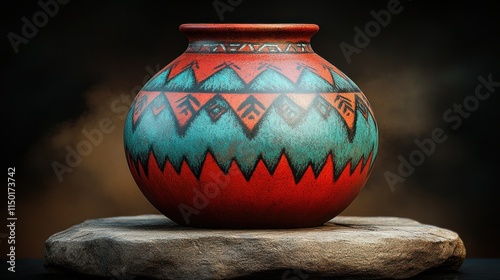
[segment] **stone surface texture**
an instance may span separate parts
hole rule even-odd
[[[278,279],[318,279],[314,277],[333,276],[361,279],[404,279],[431,269],[458,270],[465,257],[465,246],[456,232],[434,226],[422,224],[410,219],[391,217],[360,217],[338,216],[321,227],[294,229],[260,230],[219,230],[182,227],[161,215],[142,215],[126,217],[118,217],[89,220],[53,235],[46,240],[44,264],[50,272],[73,272],[119,279],[132,279],[136,276],[148,277],[154,279],[230,279],[274,272]]]

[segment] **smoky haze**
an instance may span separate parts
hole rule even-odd
[[[378,124],[380,145],[372,174],[363,191],[342,215],[386,216],[405,217],[457,231],[463,239],[470,257],[498,257],[499,247],[492,244],[491,218],[500,214],[496,204],[499,196],[498,161],[496,111],[500,87],[475,105],[473,97],[480,78],[500,81],[498,62],[499,33],[491,3],[444,2],[438,8],[430,1],[400,1],[401,10],[362,45],[356,43],[356,26],[363,30],[374,18],[370,12],[388,9],[388,1],[334,1],[334,11],[320,1],[244,1],[223,14],[225,22],[302,22],[319,24],[320,30],[312,39],[313,49],[349,76],[364,92],[371,104]],[[195,4],[181,4],[176,10],[164,1],[138,2],[71,2],[61,7],[57,14],[15,53],[8,39],[3,41],[6,80],[4,120],[8,120],[6,126],[5,167],[15,165],[17,172],[17,254],[19,258],[39,258],[43,256],[44,242],[49,236],[85,220],[102,217],[158,213],[142,195],[129,172],[123,149],[124,115],[137,91],[151,76],[184,51],[187,41],[177,28],[180,24],[190,22],[222,22],[211,0]],[[441,130],[444,138],[407,177],[400,174],[401,158],[409,161],[410,154],[419,148],[415,142],[432,139],[435,129]],[[23,16],[30,17],[41,8],[35,3],[30,5],[12,4],[2,26],[3,34],[21,32]],[[343,42],[358,49],[347,57],[340,46]],[[388,181],[387,172],[399,176],[399,181]],[[460,106],[475,109],[461,113],[457,111]]]

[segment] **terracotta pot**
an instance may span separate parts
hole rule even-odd
[[[138,186],[149,201],[163,214],[181,225],[212,228],[289,228],[318,226],[338,215],[354,200],[365,184],[372,169],[378,146],[377,124],[368,101],[356,84],[334,66],[314,52],[309,39],[320,29],[315,24],[184,24],[179,27],[189,40],[186,51],[160,71],[142,89],[135,98],[125,123],[124,144],[130,170]]]

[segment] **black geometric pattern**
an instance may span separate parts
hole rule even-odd
[[[206,106],[206,110],[211,119],[215,122],[216,121],[229,109],[229,106],[226,101],[221,98],[217,96],[217,97],[211,100]]]
[[[292,125],[296,123],[300,118],[301,120],[301,116],[304,111],[301,107],[297,105],[289,98],[285,96],[281,96],[278,100],[276,100],[275,106],[277,112],[288,124]]]

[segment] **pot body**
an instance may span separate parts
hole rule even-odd
[[[318,226],[338,215],[352,202],[365,185],[373,166],[378,146],[377,124],[368,101],[359,88],[342,72],[313,51],[309,39],[319,28],[310,24],[186,24],[179,28],[190,39],[187,50],[155,75],[136,96],[125,122],[124,133],[125,151],[130,170],[138,186],[149,201],[163,214],[181,225],[211,228],[290,228]]]

